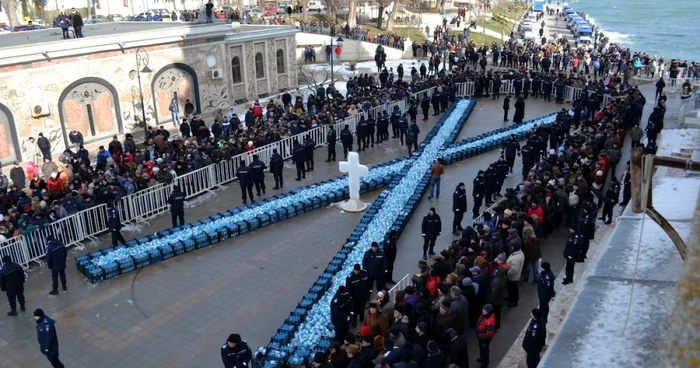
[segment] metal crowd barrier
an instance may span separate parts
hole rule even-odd
[[[387,309],[390,308],[392,309],[397,302],[396,295],[399,291],[403,290],[412,283],[412,274],[407,274],[396,284],[390,289],[389,289],[388,293],[390,297],[390,302],[383,308]]]
[[[24,237],[21,236],[8,239],[1,244],[0,245],[0,267],[5,266],[1,260],[4,256],[10,256],[13,262],[14,262],[26,269],[29,265],[30,259]]]

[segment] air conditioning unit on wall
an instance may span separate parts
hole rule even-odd
[[[219,68],[220,69],[214,69],[210,71],[209,72],[209,78],[212,79],[222,79],[223,77],[223,70]]]
[[[50,115],[50,111],[49,106],[47,103],[33,103],[31,109],[32,109],[31,114],[32,117],[37,118],[46,116]]]

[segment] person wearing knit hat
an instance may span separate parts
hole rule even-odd
[[[540,354],[546,342],[546,326],[541,319],[541,311],[538,309],[532,309],[530,316],[531,319],[524,337],[523,339],[522,346],[527,354],[526,362],[528,367],[537,367],[540,360]]]
[[[537,280],[537,290],[541,315],[541,319],[545,324],[547,321],[549,310],[549,304],[551,300],[556,294],[554,288],[555,276],[551,270],[550,263],[545,261],[540,264],[541,271],[538,279]]]
[[[367,310],[364,315],[363,326],[368,326],[373,334],[376,335],[386,336],[388,332],[389,322],[389,318],[381,309],[378,301],[371,301]]]
[[[453,222],[452,226],[453,230],[453,235],[459,236],[463,228],[461,224],[465,213],[467,209],[467,205],[466,188],[464,183],[460,182],[455,189],[453,196]]]
[[[347,287],[341,285],[338,288],[335,295],[330,304],[331,319],[331,323],[333,326],[335,334],[335,340],[340,341],[345,336],[348,331],[348,323],[353,317],[353,303],[352,298],[348,293]]]
[[[496,258],[496,260],[495,261],[500,264],[503,263],[505,263],[507,258],[505,253],[500,253]]]
[[[367,336],[372,334],[371,329],[367,326],[362,326],[360,330],[360,335],[363,336]]]
[[[423,259],[427,261],[427,254],[435,255],[434,249],[437,237],[441,234],[442,229],[441,218],[436,212],[435,208],[431,207],[428,213],[424,217],[422,221],[421,233],[424,239],[423,250]]]
[[[476,324],[476,331],[479,347],[480,357],[476,360],[480,362],[482,367],[488,367],[489,363],[489,349],[491,340],[493,339],[497,330],[496,327],[496,318],[494,315],[494,307],[490,304],[485,304],[482,309],[482,312]]]
[[[47,358],[53,367],[58,367],[63,368],[64,366],[59,357],[59,344],[57,334],[55,327],[55,321],[46,315],[41,308],[35,310],[33,314],[37,325],[37,336],[40,346],[40,350]]]

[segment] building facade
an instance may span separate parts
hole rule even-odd
[[[109,140],[113,135],[131,133],[141,137],[145,126],[143,119],[144,112],[148,126],[171,124],[170,104],[173,99],[177,101],[182,118],[187,99],[195,106],[195,113],[210,117],[218,109],[226,110],[235,103],[242,103],[297,86],[295,29],[290,27],[243,26],[234,30],[230,25],[174,26],[124,33],[45,44],[3,48],[0,57],[0,161],[4,165],[16,161],[27,161],[34,150],[28,139],[42,133],[52,142],[52,153],[59,153],[71,145],[67,134],[74,130],[81,132],[87,144]],[[133,26],[148,27],[148,23]]]

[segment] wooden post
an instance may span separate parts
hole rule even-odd
[[[643,149],[640,147],[631,148],[630,165],[630,174],[631,196],[632,209],[633,213],[642,213],[641,195],[642,185],[642,161]]]

